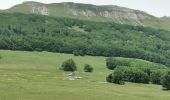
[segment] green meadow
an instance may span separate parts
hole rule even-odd
[[[0,60],[0,100],[81,100],[139,100],[170,100],[170,91],[166,91],[162,90],[162,85],[144,84],[127,83],[124,85],[118,85],[105,82],[105,79],[107,75],[112,72],[107,69],[105,63],[105,57],[101,57],[83,56],[85,57],[70,55],[72,54],[65,54],[45,52],[36,52],[16,51],[0,50],[0,55],[3,57]],[[76,62],[78,67],[78,71],[74,72],[79,76],[84,78],[77,80],[70,80],[65,76],[70,72],[66,72],[59,70],[60,65],[61,67],[62,62],[71,58]],[[123,58],[115,58],[120,59],[129,60],[132,66],[140,67],[145,66],[143,67],[166,68],[163,65],[157,64],[142,60]],[[83,72],[83,68],[84,64],[90,64],[94,69],[94,73],[87,73]]]

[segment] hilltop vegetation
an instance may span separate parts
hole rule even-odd
[[[0,13],[0,49],[32,51],[45,51],[67,53],[74,53],[75,55],[79,55],[84,56],[82,55],[103,56],[112,56],[133,58],[137,58],[163,64],[169,66],[170,64],[170,32],[163,30],[158,30],[150,28],[140,26],[136,26],[124,25],[113,23],[95,22],[78,20],[74,19],[64,18],[56,18],[44,16],[36,15],[13,13],[15,14]]]

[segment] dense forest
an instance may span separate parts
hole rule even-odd
[[[147,60],[152,62],[159,63],[170,66],[170,33],[169,31],[153,29],[148,27],[138,26],[125,25],[113,23],[105,22],[96,22],[81,20],[67,18],[53,17],[44,16],[31,14],[25,14],[15,13],[11,14],[5,13],[0,13],[0,49],[11,50],[39,51],[44,51],[66,53],[72,53],[76,55],[81,55],[81,56],[85,55],[100,56],[113,56],[133,58],[137,58]]]

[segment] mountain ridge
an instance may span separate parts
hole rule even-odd
[[[45,15],[49,16],[53,16],[66,17],[79,19],[86,20],[98,21],[102,22],[106,22],[110,21],[122,24],[128,24],[138,26],[138,25],[142,26],[146,26],[163,29],[170,30],[169,24],[170,20],[162,20],[162,18],[159,18],[149,14],[143,11],[131,9],[125,7],[121,7],[113,5],[100,5],[86,4],[70,2],[53,3],[47,4],[42,3],[33,1],[27,1],[20,4],[16,5],[8,9],[1,11],[4,12],[12,13],[14,12],[25,13],[29,14],[30,13]]]

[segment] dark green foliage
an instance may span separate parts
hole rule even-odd
[[[112,70],[116,68],[118,66],[130,66],[130,63],[128,61],[124,60],[120,60],[110,57],[111,58],[107,58],[106,61],[106,65],[108,69]]]
[[[106,79],[108,82],[120,84],[124,83],[124,81],[132,82],[137,83],[143,83],[148,84],[149,82],[149,75],[141,70],[137,68],[123,67],[117,67],[114,71],[114,73],[109,75],[108,76]]]
[[[113,74],[109,74],[106,78],[106,81],[110,83],[113,83]]]
[[[144,83],[148,84],[150,79],[149,80],[149,75],[141,70],[137,68],[128,68],[126,69],[125,70],[124,75],[124,79],[127,81],[137,83]]]
[[[113,76],[112,82],[114,83],[123,85],[124,83],[124,74],[122,73],[124,73],[123,69],[119,68],[117,68],[116,70],[115,68],[112,78]]]
[[[161,83],[164,89],[169,90],[170,90],[170,71],[166,73],[162,76],[161,81]]]
[[[169,53],[170,47],[170,32],[163,30],[158,30],[146,27],[138,26],[134,26],[118,24],[106,22],[96,22],[86,21],[74,19],[54,17],[43,16],[39,15],[29,14],[30,15],[24,14],[14,13],[10,14],[4,13],[0,13],[0,49],[16,50],[37,51],[62,52],[60,53],[73,53],[80,56],[87,55],[95,56],[120,57],[137,58],[157,63],[160,63],[165,65],[170,66],[170,51]],[[75,26],[80,27],[87,32],[80,31],[73,28]]]
[[[143,72],[147,73],[149,75],[149,77],[152,72],[151,68],[141,68]]]
[[[116,59],[112,58],[107,58],[106,61],[106,65],[108,69],[112,70],[116,68],[117,66],[117,64]]]
[[[74,50],[73,53],[75,56],[84,56],[85,55],[82,50]]]
[[[160,70],[156,70],[152,72],[150,76],[150,81],[154,84],[161,84],[161,79],[163,72],[160,71]]]
[[[93,31],[92,30],[91,28],[86,26],[85,28],[84,26],[84,31],[89,32]]]
[[[84,67],[84,71],[87,72],[93,72],[93,66],[92,68],[89,64],[85,64]]]
[[[123,85],[124,83],[124,73],[123,75],[124,71],[120,68],[117,68],[115,69],[113,74],[110,74],[106,77],[106,81],[112,83],[119,84]]]
[[[62,70],[67,71],[76,71],[77,69],[77,67],[75,63],[72,59],[71,59],[64,61],[61,67]]]

